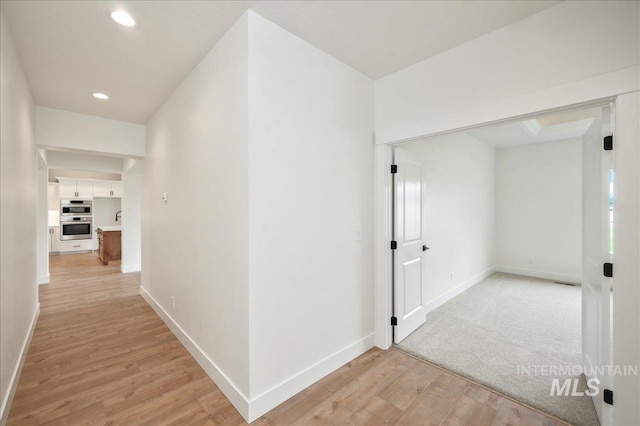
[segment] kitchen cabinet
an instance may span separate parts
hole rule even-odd
[[[60,226],[49,226],[49,253],[56,253],[60,252],[60,242],[61,244],[60,235]]]
[[[59,246],[60,247],[59,251],[62,253],[70,252],[89,251],[93,251],[93,239],[85,239],[83,240],[72,240],[60,241]]]
[[[113,197],[115,197],[122,198],[123,190],[123,185],[122,183],[114,182],[112,185]]]
[[[87,181],[78,180],[76,183],[78,198],[92,198],[93,196],[93,182]]]
[[[81,198],[93,198],[93,182],[89,181],[82,180],[68,179],[58,178],[59,182],[59,190],[60,198],[66,199]]]
[[[94,182],[93,189],[93,196],[96,197],[110,197],[112,191],[111,187],[111,183],[107,182]]]
[[[121,260],[121,230],[103,230],[102,228],[98,228],[98,257],[106,266],[111,261]]]
[[[48,185],[48,210],[59,210],[60,206],[59,184],[57,183],[49,182]]]
[[[76,198],[76,180],[59,180],[59,194],[60,198]]]
[[[93,182],[93,196],[97,197],[122,198],[122,184],[117,182]]]

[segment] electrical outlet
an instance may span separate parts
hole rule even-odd
[[[172,309],[173,307],[175,310],[175,296],[171,296]]]
[[[528,258],[528,263],[531,264],[533,264],[533,258],[531,257]]]
[[[454,279],[454,273],[452,272],[450,272],[450,281],[453,281]]]

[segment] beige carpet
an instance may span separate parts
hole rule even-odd
[[[562,384],[565,378],[580,378],[580,390],[587,389],[583,376],[560,376],[547,373],[538,374],[531,368],[528,373],[517,366],[581,366],[581,287],[558,284],[545,280],[501,273],[496,273],[427,315],[427,322],[399,344],[399,348],[425,359],[578,426],[599,425],[595,410],[590,396],[550,396],[551,385],[554,378],[558,378]]]

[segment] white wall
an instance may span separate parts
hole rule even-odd
[[[91,172],[113,173],[118,174],[123,172],[123,159],[104,155],[94,155],[74,152],[48,151],[47,162],[50,168],[58,169],[75,170],[81,172],[88,172],[81,175],[87,177],[91,176]],[[65,173],[67,174],[58,176],[63,176],[72,175],[72,173]]]
[[[38,276],[37,280],[38,284],[45,284],[49,282],[49,255],[48,210],[48,175],[46,159],[38,152],[37,159],[37,192],[37,254]]]
[[[373,142],[373,84],[372,80],[250,11],[249,65],[250,105],[249,127],[249,226],[251,376],[252,418],[284,400],[372,346],[373,320],[372,208]]]
[[[142,291],[186,345],[209,374],[216,378],[219,387],[241,411],[249,393],[248,195],[247,148],[248,93],[247,82],[248,26],[246,13],[223,37],[167,100],[147,123],[146,155],[142,183]],[[168,203],[164,203],[161,198],[163,192],[168,192]],[[171,304],[175,296],[175,309]]]
[[[617,119],[614,137],[615,176],[614,239],[615,244],[613,302],[613,320],[614,364],[619,366],[626,365],[638,365],[640,358],[640,261],[640,184],[640,119],[640,91],[619,96],[616,103]],[[640,378],[636,376],[615,376],[614,382],[616,397],[614,408],[615,424],[640,424]]]
[[[19,377],[19,369],[38,313],[37,266],[37,190],[38,186],[37,153],[34,142],[34,106],[31,94],[3,13],[0,8],[0,120],[3,124],[0,128],[0,233],[2,237],[0,243],[0,421],[3,425],[7,418],[13,393]]]
[[[189,76],[147,124],[147,149],[143,177],[143,225],[142,292],[246,419],[252,420],[371,347],[373,326],[371,179],[373,164],[373,81],[250,11],[241,18]],[[169,192],[168,204],[161,202],[161,193]],[[172,307],[171,296],[175,296],[176,306]]]
[[[401,145],[402,148],[412,153],[415,160],[423,163],[423,179],[426,186],[426,196],[424,203],[425,244],[431,249],[426,253],[423,275],[428,284],[427,289],[428,310],[432,310],[454,297],[490,274],[494,265],[496,197],[495,149],[471,136],[464,133],[456,133]]]
[[[111,180],[121,180],[121,173],[111,173],[107,172],[87,171],[78,170],[62,169],[56,169],[50,167],[48,171],[48,177],[50,182],[54,180],[57,177],[64,177],[86,179]]]
[[[581,283],[582,251],[582,143],[580,139],[498,149],[496,158],[497,206],[496,269],[506,272],[577,283]]]
[[[35,112],[36,116],[35,139],[37,145],[43,148],[77,150],[85,152],[106,153],[118,156],[133,157],[145,157],[145,126],[137,124],[119,121],[88,115],[65,111],[47,107],[37,106]]]
[[[428,283],[429,310],[434,309],[485,277],[493,270],[579,283],[581,274],[582,163],[580,139],[499,149],[494,148],[464,133],[460,132],[400,145],[424,165],[423,178],[427,189],[425,203],[426,244],[430,247],[425,264],[424,276]]]
[[[141,211],[142,189],[142,174],[143,164],[138,161],[136,165],[128,169],[122,174],[123,192],[121,203],[122,216],[121,223],[123,227],[121,237],[122,252],[121,271],[124,273],[141,271]]]
[[[637,65],[639,61],[638,36],[639,2],[627,1],[565,1],[503,28],[476,39],[376,81],[376,143],[383,143],[411,138],[599,98],[639,89]]]
[[[618,165],[624,163],[624,172],[617,175],[618,196],[626,195],[624,206],[619,203],[616,219],[616,262],[618,295],[614,294],[614,332],[619,338],[614,339],[614,352],[617,360],[636,365],[640,355],[638,280],[638,185],[637,172],[640,162],[638,155],[638,91],[640,87],[640,2],[576,2],[565,1],[520,21],[413,66],[376,81],[376,155],[380,160],[376,165],[376,224],[388,225],[388,148],[384,143],[426,136],[556,108],[618,96],[619,126],[624,116],[624,132],[619,132],[621,148],[616,160]],[[390,257],[388,252],[389,228],[380,226],[375,243],[375,264],[384,266],[376,270],[376,325],[376,343],[386,349],[391,343],[390,327],[386,326],[391,302],[388,272]],[[617,378],[622,395],[614,407],[616,422],[622,424],[639,424],[640,412],[637,404],[640,384],[637,377]]]
[[[93,198],[93,220],[92,224],[93,228],[93,250],[99,250],[99,241],[96,231],[98,227],[109,226],[120,226],[123,224],[120,218],[118,222],[114,219],[117,212],[122,210],[122,203],[120,198],[104,198],[100,197],[98,198]]]
[[[122,224],[121,220],[116,221],[115,218],[117,212],[122,210],[121,202],[121,198],[93,198],[93,225],[94,229],[101,226],[121,226]]]

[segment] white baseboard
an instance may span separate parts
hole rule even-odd
[[[40,304],[38,303],[34,312],[28,332],[24,339],[19,358],[10,380],[8,390],[0,408],[0,425],[3,426],[6,424],[15,392],[18,384],[22,368],[30,345],[40,312]]]
[[[227,376],[202,350],[191,338],[173,319],[142,286],[139,291],[143,297],[160,317],[208,375],[211,378],[242,416],[245,420],[249,418],[249,400],[235,385]]]
[[[426,306],[426,312],[429,313],[473,286],[488,277],[495,272],[495,268],[492,267],[464,281],[452,289],[445,293],[428,302]]]
[[[125,265],[121,264],[121,272],[123,273],[140,272],[141,270],[141,266],[140,264],[132,265]]]
[[[498,265],[493,268],[497,272],[501,272],[531,277],[576,284],[581,284],[581,277],[579,276],[561,273],[531,269],[502,265]]]
[[[297,374],[250,400],[250,408],[248,422],[252,422],[261,416],[319,380],[326,376],[370,349],[374,346],[374,332],[325,358]]]
[[[50,281],[50,274],[45,274],[47,275],[42,275],[37,277],[37,284],[41,285],[44,284],[48,284]]]
[[[374,346],[374,332],[348,346],[323,359],[279,384],[250,400],[241,392],[225,374],[199,347],[190,337],[172,318],[142,286],[140,292],[143,297],[160,317],[190,353],[207,374],[221,390],[246,421],[250,423],[291,397],[365,352]]]

